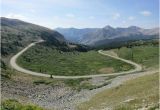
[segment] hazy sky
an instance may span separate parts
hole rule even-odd
[[[159,24],[158,19],[159,21],[158,2],[160,0],[1,0],[1,16],[11,18],[15,18],[34,23],[51,28],[62,27],[74,27],[78,28],[91,27],[103,27],[106,25],[110,25],[114,27],[125,27],[129,26],[134,25],[142,27],[147,28],[157,27]]]

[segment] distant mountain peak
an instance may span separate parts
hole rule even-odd
[[[94,28],[76,29],[72,30],[70,29],[66,29],[56,30],[66,37],[66,39],[70,41],[75,42],[81,43],[87,45],[101,45],[105,44],[109,45],[112,41],[121,42],[121,41],[124,42],[132,40],[148,39],[157,38],[159,33],[158,29],[144,29],[136,26],[124,27],[120,27],[116,28],[112,27],[109,25],[106,26],[102,28],[98,28],[92,29]]]
[[[136,26],[131,26],[127,28],[134,29],[142,29],[140,27]]]
[[[105,29],[112,29],[114,28],[109,25],[108,25],[103,28]]]

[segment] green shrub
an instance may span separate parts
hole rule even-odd
[[[153,107],[149,108],[149,110],[157,110],[155,109],[159,110],[159,105],[158,104]]]
[[[12,99],[7,100],[3,101],[1,106],[1,110],[44,110],[44,109],[35,105],[24,105],[20,103],[16,100]]]
[[[2,78],[6,78],[10,79],[12,75],[14,72],[14,71],[8,68],[9,69],[4,70],[6,69],[1,69],[1,74]]]

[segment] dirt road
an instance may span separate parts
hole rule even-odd
[[[52,75],[53,78],[68,79],[72,79],[85,78],[100,77],[106,76],[117,75],[127,74],[137,72],[142,70],[142,67],[138,64],[128,60],[121,58],[120,58],[117,56],[113,56],[109,54],[105,53],[101,50],[98,51],[98,52],[103,55],[105,55],[113,58],[119,60],[123,61],[136,67],[135,68],[135,69],[127,71],[114,73],[106,74],[89,75],[79,76],[62,76]],[[32,43],[19,52],[11,58],[10,63],[11,67],[18,71],[22,72],[23,73],[29,74],[37,76],[48,77],[50,77],[50,75],[48,74],[41,73],[28,70],[24,68],[19,66],[16,62],[17,58],[30,48],[38,43],[44,42],[45,41],[42,40]]]

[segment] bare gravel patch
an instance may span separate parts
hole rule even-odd
[[[104,90],[114,87],[118,86],[124,82],[128,80],[132,79],[149,74],[152,74],[159,71],[157,70],[152,70],[154,71],[139,72],[139,73],[123,75],[124,76],[117,76],[117,77],[112,79],[110,84],[107,85],[97,89],[89,90],[82,90],[79,92],[68,87],[64,87],[66,86],[62,84],[56,85],[43,85],[45,84],[36,85],[30,82],[25,81],[25,82],[22,80],[17,81],[11,80],[2,80],[1,86],[2,88],[2,100],[10,98],[19,100],[19,101],[27,103],[33,103],[38,105],[42,107],[51,109],[54,108],[58,110],[76,110],[76,106],[81,103],[88,100],[97,93]],[[104,80],[103,78],[98,78],[97,81],[100,82]],[[96,82],[96,79],[92,79],[95,80]]]

